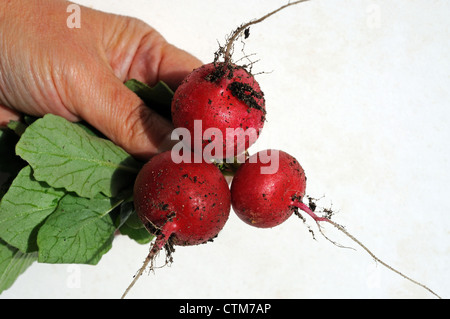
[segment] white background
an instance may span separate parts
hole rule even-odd
[[[314,0],[287,9],[251,28],[244,52],[257,60],[253,72],[265,72],[256,77],[265,93],[268,113],[266,125],[258,143],[251,148],[251,152],[267,148],[279,148],[297,157],[306,171],[308,179],[307,193],[315,198],[325,196],[321,203],[338,211],[333,220],[345,226],[380,258],[411,277],[427,285],[446,299],[450,296],[449,264],[450,186],[450,21],[450,2],[443,0]],[[312,220],[307,221],[316,234],[315,241],[301,220],[294,216],[276,229],[257,229],[244,224],[233,214],[215,242],[193,247],[178,247],[174,255],[174,263],[141,278],[130,293],[128,298],[434,298],[431,294],[379,265],[366,253],[330,226],[325,225],[326,234],[333,239],[356,250],[338,248],[322,238]],[[205,62],[211,62],[219,42],[223,44],[226,36],[240,24],[264,15],[286,2],[253,0],[240,1],[182,0],[78,0],[77,3],[105,11],[138,17],[159,30],[168,41],[192,53]],[[1,298],[119,298],[148,253],[148,245],[141,246],[125,237],[118,237],[97,266],[33,264]]]

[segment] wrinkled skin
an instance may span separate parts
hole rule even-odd
[[[7,124],[9,120],[17,120],[22,113],[38,116],[51,113],[62,116],[71,121],[85,120],[131,154],[144,159],[170,147],[170,135],[173,125],[144,105],[140,99],[122,84],[127,80],[133,78],[151,85],[161,80],[175,90],[185,76],[202,63],[198,59],[168,43],[156,30],[138,19],[106,13],[80,6],[80,28],[69,28],[66,23],[73,11],[68,10],[69,2],[61,0],[0,0],[0,126]]]
[[[232,206],[234,211],[244,222],[255,227],[266,228],[274,227],[282,223],[290,217],[295,209],[292,203],[296,201],[300,202],[305,193],[306,185],[306,177],[303,169],[297,160],[290,155],[282,151],[279,151],[278,161],[278,170],[272,174],[261,174],[261,168],[267,166],[260,156],[261,152],[255,154],[248,158],[245,163],[240,166],[233,179],[231,186]]]
[[[185,163],[175,164],[171,158],[171,150],[152,157],[143,167],[137,177],[134,188],[134,204],[139,217],[150,232],[156,235],[163,229],[164,235],[171,236],[171,240],[174,245],[195,245],[206,242],[214,238],[224,226],[228,218],[230,210],[230,193],[228,185],[219,169],[212,164],[206,163]]]

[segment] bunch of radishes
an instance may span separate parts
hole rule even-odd
[[[252,226],[265,228],[278,226],[300,209],[306,212],[318,223],[323,221],[330,223],[348,236],[367,251],[375,260],[407,279],[421,286],[437,296],[433,291],[391,267],[372,254],[365,246],[338,224],[325,217],[315,215],[313,205],[305,205],[303,201],[306,187],[306,177],[302,166],[292,155],[280,150],[264,150],[249,156],[247,150],[256,141],[265,123],[266,109],[264,95],[254,77],[246,67],[233,64],[230,53],[233,41],[243,34],[247,38],[249,26],[260,22],[269,16],[288,6],[306,1],[306,0],[291,2],[259,19],[240,26],[230,37],[226,46],[217,51],[215,61],[197,69],[187,76],[175,92],[172,102],[172,120],[177,132],[182,136],[182,141],[171,150],[155,156],[143,167],[135,182],[134,191],[134,205],[139,217],[148,231],[156,237],[144,264],[122,297],[124,297],[159,251],[164,248],[170,258],[174,245],[196,245],[210,241],[219,234],[228,219],[231,207],[241,220]],[[221,169],[229,163],[233,177],[230,188]]]

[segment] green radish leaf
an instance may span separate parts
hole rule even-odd
[[[135,79],[131,79],[125,83],[126,86],[142,99],[144,103],[165,118],[171,120],[171,103],[174,93],[165,83],[161,81],[157,83],[153,88]]]
[[[147,244],[152,240],[154,236],[149,233],[137,215],[136,211],[134,209],[133,202],[129,201],[131,202],[126,202],[121,205],[120,214],[116,221],[117,227],[122,235],[127,235],[131,239],[135,240],[138,244]]]
[[[102,195],[98,195],[92,199],[77,197],[75,194],[69,193],[62,198],[55,212],[49,216],[39,230],[37,240],[39,251],[38,261],[44,263],[66,263],[97,264],[103,255],[110,250],[116,228],[113,219],[109,213],[121,203]]]
[[[154,236],[149,233],[145,227],[135,229],[137,228],[130,227],[128,223],[124,223],[119,230],[122,235],[126,235],[126,236],[140,244],[147,244],[152,240]]]
[[[37,260],[37,253],[31,253],[25,254],[0,239],[0,294],[4,291],[11,287],[16,280],[31,264]]]
[[[31,166],[25,166],[19,173],[12,183],[9,189],[0,202],[0,237],[9,244],[17,248],[24,253],[31,252],[37,250],[36,240],[37,232],[43,220],[53,212],[56,208],[60,199],[64,195],[64,191],[50,187],[45,183],[37,181],[33,178]]]
[[[133,201],[129,200],[123,202],[120,206],[119,214],[118,215],[115,222],[116,226],[117,230],[118,229],[124,224],[125,224],[134,211],[134,206]]]
[[[90,125],[88,123],[84,122],[77,122],[76,125],[77,125],[87,132],[89,135],[96,136],[100,136],[103,138],[105,138],[100,132]]]
[[[19,121],[10,121],[7,126],[7,127],[13,131],[19,136],[21,136],[26,129],[27,127],[27,125]]]
[[[132,183],[141,165],[122,149],[108,140],[93,135],[78,125],[55,115],[49,114],[37,120],[26,129],[16,147],[17,154],[30,164],[33,169],[35,178],[46,183],[55,188],[63,188],[70,192],[74,192],[81,197],[91,198],[100,193],[113,198],[118,192]]]

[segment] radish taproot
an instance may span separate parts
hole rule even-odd
[[[316,223],[320,231],[325,238],[336,244],[325,236],[321,229],[321,221],[332,225],[365,250],[373,259],[392,271],[415,284],[420,286],[439,298],[441,297],[425,285],[409,277],[387,264],[372,253],[369,249],[342,226],[331,220],[329,216],[318,216],[314,210],[314,205],[303,203],[306,186],[306,175],[301,165],[292,155],[280,150],[265,150],[256,153],[249,157],[237,170],[231,184],[231,203],[233,209],[240,219],[250,225],[261,228],[274,227],[280,225],[294,213],[299,215],[298,208],[308,214]],[[265,170],[268,166],[270,170]]]
[[[176,163],[173,158],[178,155],[169,150],[153,157],[143,166],[136,179],[134,187],[134,204],[136,212],[146,228],[156,238],[143,265],[121,298],[126,295],[141,274],[161,249],[165,248],[169,256],[174,250],[173,245],[186,246],[196,245],[210,241],[218,235],[228,219],[231,206],[231,198],[228,184],[221,172],[214,164],[207,162],[197,163],[193,162],[186,162]]]

